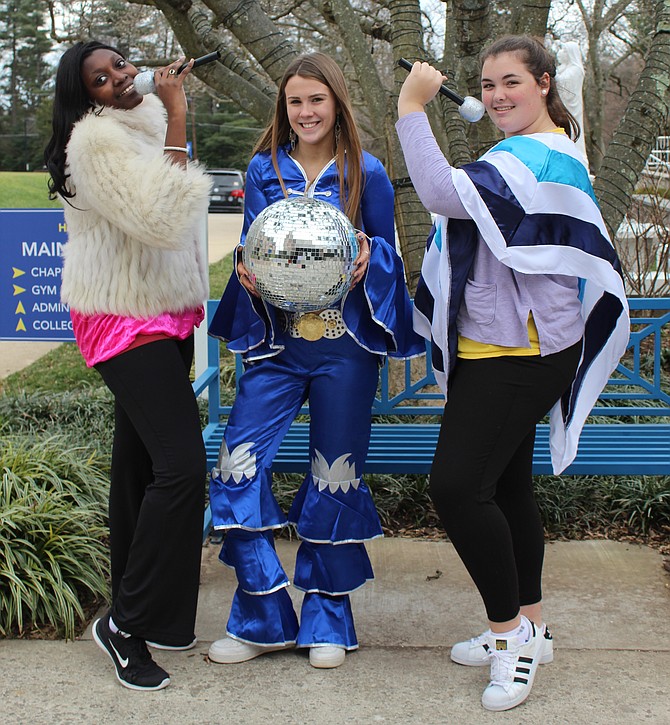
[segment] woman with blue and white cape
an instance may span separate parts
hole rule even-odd
[[[572,140],[580,129],[557,95],[555,61],[539,42],[527,36],[510,36],[494,42],[482,53],[482,99],[489,116],[506,137],[476,162],[453,170],[436,143],[423,108],[434,97],[445,77],[425,63],[416,63],[401,90],[397,128],[411,179],[424,206],[438,216],[427,248],[415,302],[415,328],[432,341],[433,363],[447,402],[430,478],[431,496],[449,537],[483,598],[490,628],[480,636],[453,646],[450,658],[463,665],[491,665],[491,680],[481,698],[485,709],[505,711],[523,702],[530,692],[538,664],[553,660],[553,643],[542,616],[543,527],[533,493],[532,460],[536,424],[551,410],[551,458],[557,474],[574,459],[583,422],[625,349],[629,332],[628,310],[619,263],[596,202],[585,164]]]

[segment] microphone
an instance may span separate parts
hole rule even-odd
[[[141,71],[136,75],[133,81],[136,91],[142,95],[146,95],[155,91],[154,74],[154,70]],[[193,67],[197,67],[204,64],[218,60],[221,56],[220,51],[215,51],[199,58],[195,59]],[[189,63],[184,63],[177,69],[177,74],[181,73]]]
[[[472,123],[480,120],[483,116],[485,112],[485,107],[481,101],[471,96],[463,97],[442,84],[439,89],[439,93],[447,97],[459,105],[459,113],[464,120]],[[404,58],[398,59],[398,65],[408,71],[412,70],[413,64]]]

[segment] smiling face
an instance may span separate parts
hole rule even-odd
[[[137,68],[128,62],[120,55],[112,50],[104,49],[99,49],[94,51],[83,60],[81,68],[81,74],[82,80],[91,100],[101,105],[128,110],[135,107],[141,103],[144,98],[134,89],[133,80],[138,72]]]
[[[315,79],[294,75],[287,82],[285,88],[286,103],[288,119],[291,127],[296,133],[301,144],[307,144],[315,148],[326,148],[331,152],[334,145],[334,129],[337,112],[337,105],[334,95],[328,86]]]
[[[546,72],[538,81],[529,71],[518,52],[505,52],[485,59],[482,69],[482,100],[493,123],[504,133],[506,137],[552,130],[556,125],[551,119],[547,110],[546,95],[549,89],[550,79]]]

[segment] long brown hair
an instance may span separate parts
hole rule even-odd
[[[288,66],[280,83],[273,120],[262,134],[254,149],[254,153],[270,150],[274,168],[285,195],[287,194],[277,161],[277,147],[289,143],[289,133],[291,129],[288,118],[285,89],[289,79],[296,75],[317,80],[328,87],[335,97],[339,130],[338,139],[334,139],[333,149],[340,186],[340,198],[344,204],[343,210],[354,225],[360,228],[360,206],[364,182],[364,174],[362,160],[362,148],[343,73],[335,61],[327,55],[317,52],[299,56]],[[345,162],[347,162],[347,172],[345,180]]]
[[[544,46],[540,40],[528,35],[508,35],[500,38],[484,48],[480,56],[481,66],[489,57],[495,57],[503,53],[517,53],[529,72],[533,75],[538,83],[544,74],[548,74],[550,82],[546,100],[548,114],[556,125],[563,128],[568,136],[573,140],[577,140],[581,132],[578,122],[565,106],[559,95],[556,83],[556,62],[553,56]]]

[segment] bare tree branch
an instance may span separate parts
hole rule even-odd
[[[634,190],[657,136],[661,134],[664,120],[668,114],[670,98],[670,0],[659,0],[656,4],[656,29],[646,61],[637,86],[629,101],[626,111],[608,148],[594,185],[607,227],[613,236],[630,206]]]

